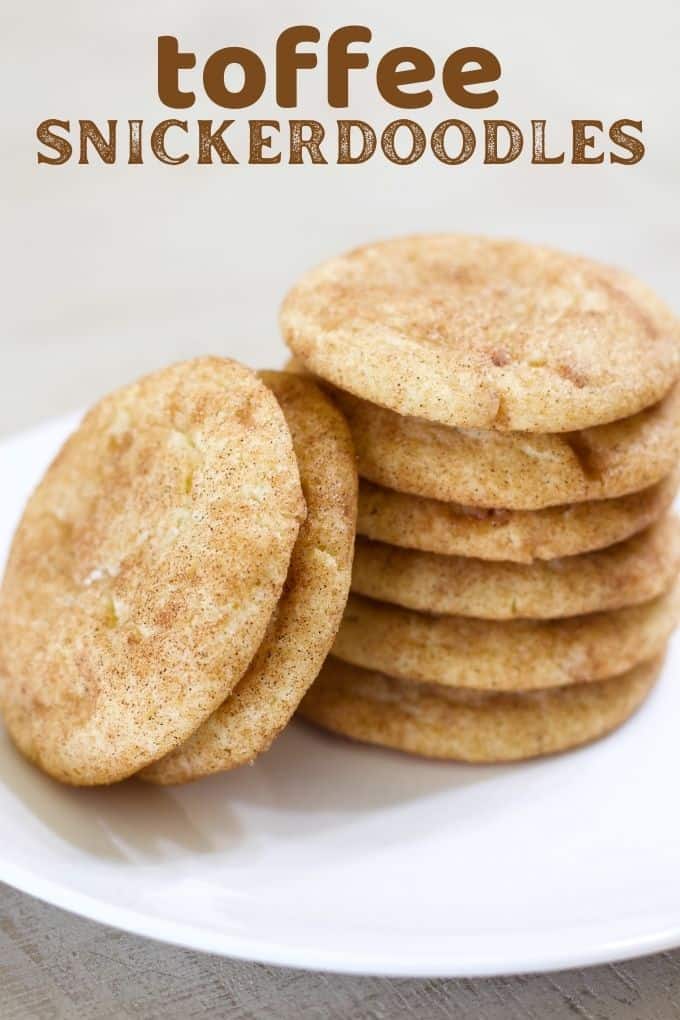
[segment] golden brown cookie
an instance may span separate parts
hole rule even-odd
[[[285,589],[270,622],[265,638],[246,674],[225,701],[182,746],[144,770],[140,778],[157,783],[182,783],[249,762],[265,750],[291,717],[304,693],[317,676],[339,627],[350,584],[357,501],[357,476],[350,434],[340,413],[311,381],[283,373],[264,372],[259,375],[277,397],[291,431],[308,512],[294,548]]]
[[[375,483],[397,491],[469,506],[492,508],[534,510],[567,503],[612,498],[635,492],[654,484],[674,470],[680,458],[680,384],[659,403],[631,417],[577,433],[535,434],[454,429],[403,416],[335,389],[331,392],[348,419],[358,457],[360,475]]]
[[[428,757],[480,763],[520,760],[561,751],[597,739],[621,724],[637,709],[657,679],[663,660],[662,654],[615,678],[550,690],[519,693],[492,693],[457,689],[396,679],[329,658],[320,676],[303,701],[299,711],[300,717],[345,737]]]
[[[518,511],[469,507],[397,492],[362,480],[359,487],[358,533],[371,539],[403,547],[452,556],[464,556],[524,563],[580,554],[623,541],[658,520],[670,508],[678,486],[678,472],[674,473],[642,491],[613,499],[570,504],[533,511]]]
[[[341,388],[396,412],[456,427],[545,432],[575,431],[629,416],[660,400],[680,373],[680,343],[677,319],[645,285],[622,271],[561,252],[517,242],[469,236],[432,235],[395,239],[362,247],[309,271],[286,297],[280,314],[284,337],[289,346],[311,371]]]
[[[538,689],[603,679],[623,672],[660,653],[680,617],[680,581],[669,592],[646,604],[617,610],[551,621],[489,621],[463,617],[433,616],[351,595],[333,650],[335,657],[354,664],[408,680],[484,690],[509,690]]]
[[[429,613],[455,615],[492,620],[561,618],[621,608],[652,600],[670,587],[680,568],[680,529],[676,518],[668,516],[644,531],[619,544],[593,552],[571,557],[537,562],[531,565],[436,554],[400,548],[357,537],[352,584],[352,591],[370,598]]]
[[[14,540],[0,596],[1,706],[11,736],[24,754],[57,779],[76,784],[110,783],[128,776],[183,742],[219,705],[238,682],[258,648],[281,593],[305,508],[290,432],[275,397],[253,371],[225,359],[203,358],[165,369],[111,394],[90,411],[60,452],[29,501]]]

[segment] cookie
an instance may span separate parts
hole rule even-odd
[[[357,452],[360,475],[376,484],[405,493],[476,507],[533,510],[569,503],[613,498],[636,492],[656,483],[675,469],[680,458],[680,384],[659,403],[631,417],[575,433],[540,435],[454,429],[403,416],[334,389],[332,395],[347,417]]]
[[[677,518],[668,515],[644,531],[619,544],[577,556],[536,562],[530,565],[437,554],[405,549],[357,537],[352,584],[352,591],[370,598],[429,613],[497,620],[562,618],[622,608],[652,600],[670,587],[680,567],[680,531]]]
[[[491,621],[455,616],[433,616],[351,595],[333,650],[335,657],[353,664],[409,680],[485,690],[509,690],[538,689],[599,680],[621,673],[660,653],[680,617],[680,581],[669,592],[646,604],[612,611],[550,621],[517,620]]]
[[[0,596],[1,706],[9,732],[21,751],[48,773],[65,782],[84,785],[110,783],[130,775],[183,742],[226,699],[256,653],[281,594],[305,508],[291,435],[276,399],[254,372],[226,359],[204,358],[167,368],[109,395],[90,411],[62,449],[28,503],[14,539]]]
[[[330,658],[299,709],[300,717],[331,731],[353,739],[427,757],[479,763],[515,761],[566,750],[601,737],[624,722],[642,703],[658,676],[664,658],[660,655],[615,678],[544,691],[517,693],[487,693],[413,683],[355,667]]]
[[[287,344],[312,372],[353,394],[402,414],[456,427],[548,433],[579,430],[632,415],[660,400],[680,373],[680,339],[676,317],[646,286],[626,273],[573,255],[512,241],[466,236],[434,235],[394,239],[357,249],[308,272],[284,299],[280,321]]]
[[[357,503],[357,477],[351,438],[341,414],[311,381],[282,373],[265,372],[260,375],[280,403],[292,435],[308,512],[294,548],[285,589],[271,620],[265,639],[246,673],[225,701],[184,744],[140,773],[142,779],[157,783],[181,783],[249,762],[266,749],[292,715],[306,690],[317,676],[338,629],[349,590]]]
[[[464,556],[524,563],[575,555],[605,547],[624,540],[647,527],[662,516],[671,505],[678,487],[678,472],[639,492],[612,499],[570,504],[533,511],[520,511],[467,507],[389,490],[362,480],[359,488],[358,533],[371,539],[403,547],[450,556]]]

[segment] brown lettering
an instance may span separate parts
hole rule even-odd
[[[152,151],[158,160],[169,165],[178,165],[187,161],[189,157],[186,153],[177,157],[171,156],[167,151],[165,145],[165,137],[169,128],[175,126],[187,131],[187,122],[174,119],[168,119],[158,123],[152,131],[150,143]]]
[[[294,108],[297,104],[298,98],[297,85],[298,77],[297,72],[301,69],[310,69],[317,66],[317,55],[311,52],[303,53],[298,52],[297,45],[302,42],[318,43],[320,36],[319,29],[312,26],[294,26],[285,30],[279,35],[276,46],[276,95],[278,106],[286,108]]]
[[[612,142],[630,153],[630,157],[623,157],[614,152],[610,153],[610,162],[616,164],[634,165],[640,161],[645,154],[645,146],[641,140],[632,136],[623,130],[624,127],[633,127],[637,132],[642,132],[642,122],[625,119],[621,119],[616,121],[610,126],[609,135]]]
[[[565,156],[564,152],[553,157],[546,155],[545,135],[546,120],[532,120],[532,163],[537,165],[560,164],[564,162]]]
[[[604,153],[593,156],[586,155],[587,150],[596,147],[596,136],[587,134],[588,128],[595,128],[601,131],[604,126],[600,120],[572,120],[572,164],[598,164],[604,162]]]
[[[348,46],[353,43],[360,42],[367,43],[371,41],[372,35],[371,30],[364,26],[354,25],[342,27],[333,32],[329,38],[327,50],[328,74],[328,100],[330,107],[341,108],[349,106],[349,94],[348,73],[350,69],[365,69],[368,65],[369,59],[366,53],[348,53]]]
[[[439,161],[448,165],[458,165],[467,161],[475,151],[476,141],[474,132],[470,125],[460,120],[450,119],[438,124],[432,133],[431,144],[434,154]],[[446,136],[450,128],[455,128],[460,132],[461,140],[460,150],[456,156],[451,156],[446,149]]]
[[[231,109],[239,109],[252,105],[262,96],[266,83],[266,74],[264,65],[259,57],[251,50],[241,47],[226,47],[215,52],[208,59],[204,67],[203,78],[205,90],[209,98],[220,107]],[[226,87],[225,76],[228,67],[233,64],[237,64],[243,69],[244,81],[240,90],[234,93]]]
[[[434,64],[429,55],[420,49],[412,47],[402,47],[392,50],[383,56],[379,63],[377,71],[377,84],[381,95],[389,103],[394,106],[411,109],[425,107],[432,101],[432,92],[428,89],[412,92],[404,92],[402,86],[409,84],[420,84],[433,79],[435,72]],[[401,64],[410,64],[410,67],[400,68]]]
[[[115,163],[116,151],[116,120],[107,120],[109,136],[107,141],[94,122],[90,120],[80,120],[80,145],[79,164],[88,164],[87,147],[88,140],[92,145],[103,162],[109,164]]]
[[[360,120],[338,120],[338,164],[357,164],[365,162],[372,157],[375,151],[377,142],[375,132],[369,124]],[[353,127],[359,129],[362,135],[362,148],[358,154],[352,154],[351,135]]]
[[[157,61],[157,85],[159,98],[164,105],[177,109],[183,109],[191,107],[195,100],[195,94],[191,92],[184,92],[179,89],[179,70],[195,68],[196,60],[195,54],[190,52],[180,52],[178,38],[170,36],[162,36],[158,38]]]
[[[303,154],[305,150],[310,154],[312,164],[326,164],[327,162],[320,149],[325,133],[323,126],[318,121],[292,120],[290,124],[290,164],[296,165],[303,164]],[[309,136],[305,139],[302,134],[308,128]]]
[[[466,108],[477,109],[492,107],[498,100],[498,92],[494,90],[478,93],[468,92],[468,86],[474,84],[485,84],[498,80],[501,75],[501,66],[496,56],[488,50],[478,47],[467,47],[458,50],[451,54],[446,61],[443,70],[443,80],[444,88],[451,101]],[[475,67],[465,69],[468,63],[475,63]]]
[[[519,128],[515,123],[505,120],[485,120],[485,156],[484,163],[489,164],[505,164],[510,163],[517,159],[523,150],[523,137]],[[508,141],[508,149],[504,155],[499,154],[498,147],[498,129],[502,129],[507,133]]]
[[[40,123],[36,130],[37,139],[44,145],[58,153],[55,157],[48,156],[39,151],[37,155],[37,164],[60,165],[68,162],[72,154],[72,147],[69,140],[58,135],[52,131],[52,127],[58,127],[66,131],[70,131],[70,121],[64,121],[56,119],[49,119]]]
[[[381,139],[381,145],[384,153],[391,162],[400,165],[409,165],[421,158],[426,147],[426,136],[419,124],[411,120],[403,119],[391,122],[384,130]],[[400,156],[396,150],[395,143],[396,134],[402,127],[410,132],[412,141],[411,150],[407,156]]]
[[[281,162],[281,154],[265,155],[264,150],[272,148],[272,137],[263,133],[263,128],[273,128],[279,132],[281,124],[276,120],[250,120],[249,125],[250,134],[249,151],[249,164],[275,164]]]
[[[216,130],[212,130],[212,120],[198,120],[199,136],[198,148],[199,152],[198,161],[199,165],[212,164],[212,156],[213,148],[217,153],[222,164],[237,164],[238,160],[233,155],[223,138],[223,132],[232,125],[233,120],[224,120]]]
[[[138,165],[143,164],[142,141],[142,132],[143,120],[129,120],[129,153],[128,164],[133,165]]]

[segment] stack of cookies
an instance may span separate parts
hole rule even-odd
[[[465,236],[416,237],[369,246],[327,263],[305,276],[284,301],[281,326],[298,368],[321,380],[348,419],[358,457],[360,484],[358,530],[350,601],[331,656],[301,706],[302,717],[346,736],[436,757],[477,761],[513,760],[565,749],[602,735],[629,717],[653,685],[679,612],[680,538],[669,510],[675,493],[680,442],[680,335],[674,316],[644,285],[622,272],[548,249]]]
[[[107,784],[135,774],[152,783],[180,783],[250,762],[269,746],[297,709],[307,719],[349,737],[437,757],[475,761],[511,760],[563,749],[597,737],[625,720],[644,699],[660,669],[679,610],[680,537],[671,511],[680,445],[680,335],[673,315],[641,284],[622,273],[553,251],[475,238],[421,237],[364,248],[308,274],[287,298],[281,316],[298,374],[256,372],[227,359],[202,358],[165,369],[111,394],[92,409],[64,446],[29,500],[14,538],[0,594],[0,709],[18,749],[52,776],[72,784]],[[361,480],[357,526],[357,457]]]

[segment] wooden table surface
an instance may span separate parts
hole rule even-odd
[[[487,980],[412,980],[351,977],[289,970],[232,961],[164,945],[130,935],[70,915],[0,885],[0,1017],[4,1020],[127,1020],[255,1020],[261,1018],[276,1020],[376,1020],[476,1018],[485,1020],[672,1020],[680,1015],[680,951],[609,966],[551,974]]]

